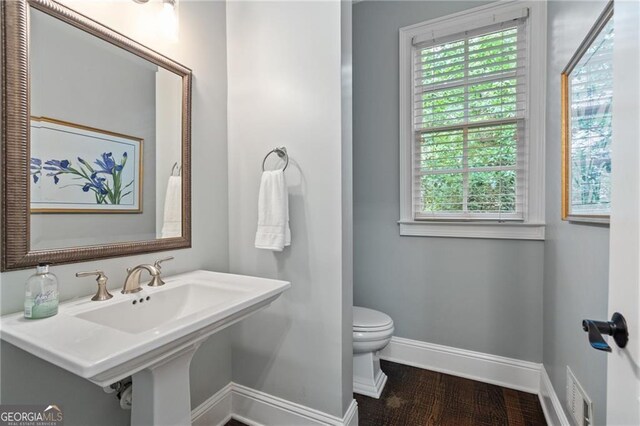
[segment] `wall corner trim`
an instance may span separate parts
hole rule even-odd
[[[542,366],[540,373],[540,386],[539,399],[548,425],[560,426],[569,426],[571,425],[564,411],[544,366]]]
[[[539,394],[540,388],[540,373],[542,365],[537,363],[435,344],[393,336],[388,346],[380,352],[380,358],[390,361],[466,378],[535,394]]]
[[[296,403],[232,382],[231,382],[192,411],[192,425],[197,426],[223,426],[232,418],[252,426],[286,424],[324,425],[333,426],[357,426],[358,422],[357,402],[353,399],[345,414],[342,418]]]

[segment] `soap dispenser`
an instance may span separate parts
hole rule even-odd
[[[58,304],[59,300],[58,283],[57,277],[49,271],[50,263],[41,263],[37,265],[36,273],[29,278],[26,283],[26,287],[24,309],[24,317],[28,319],[38,319],[50,317],[58,314]]]

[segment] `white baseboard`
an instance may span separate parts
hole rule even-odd
[[[232,389],[233,383],[231,382],[223,388],[205,401],[191,412],[192,422],[192,426],[221,426],[227,423],[232,418]]]
[[[350,424],[351,418],[357,411],[357,402],[353,400],[345,416],[340,418],[309,407],[234,383],[232,387],[232,417],[251,421],[250,425],[321,425],[342,426]]]
[[[388,346],[380,352],[380,358],[386,360],[453,375],[523,391],[538,394],[540,389],[540,378],[541,364],[477,352],[413,340],[393,336]]]
[[[540,381],[540,388],[539,397],[542,408],[548,425],[553,426],[569,426],[571,425],[564,411],[544,366],[541,368]]]
[[[344,417],[341,418],[259,391],[231,382],[209,399],[192,411],[192,425],[197,426],[220,426],[225,424],[229,419],[234,418],[250,426],[275,425],[281,426],[288,425],[318,425],[341,426],[357,426],[358,422],[357,409],[357,403],[353,399]]]
[[[358,408],[357,403],[355,399],[353,399],[343,418],[343,424],[346,426],[358,426],[359,422],[358,415]]]

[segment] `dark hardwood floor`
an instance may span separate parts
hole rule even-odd
[[[374,426],[440,425],[444,426],[489,425],[529,426],[546,424],[540,403],[536,395],[449,375],[385,361],[381,361],[381,367],[388,377],[388,381],[379,400],[355,394],[358,405],[359,426]]]
[[[442,426],[528,426],[547,425],[537,395],[531,394],[458,377],[385,361],[381,361],[381,368],[389,378],[380,399],[376,399],[354,394],[358,404],[359,426],[421,426],[425,425]],[[232,420],[225,426],[245,426],[240,422]]]

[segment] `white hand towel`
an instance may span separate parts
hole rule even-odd
[[[289,246],[291,242],[291,238],[289,225],[288,192],[283,169],[263,172],[260,185],[258,205],[258,225],[255,240],[255,248],[277,251],[282,251],[285,246]]]
[[[164,220],[161,234],[163,238],[180,237],[182,234],[182,222],[181,218],[182,208],[182,200],[181,189],[182,185],[180,176],[170,176],[168,181],[164,209]]]

